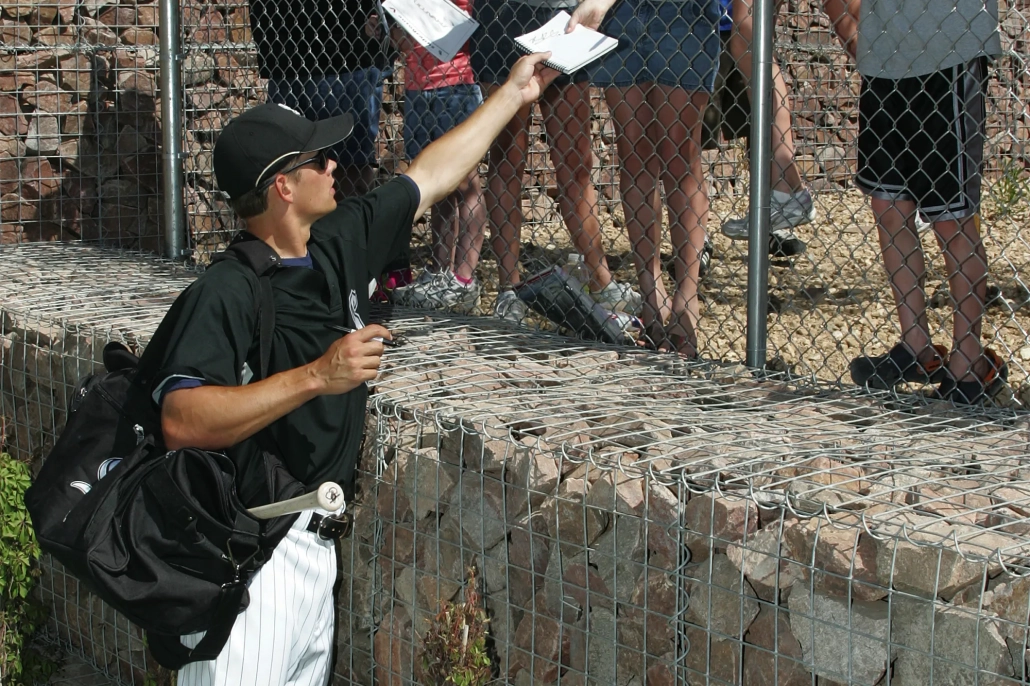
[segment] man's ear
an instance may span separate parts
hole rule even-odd
[[[289,183],[288,178],[284,175],[277,175],[272,186],[273,190],[284,203],[292,204],[294,197],[293,190]]]

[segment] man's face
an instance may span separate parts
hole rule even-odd
[[[289,175],[289,182],[294,194],[294,208],[297,213],[314,221],[330,213],[336,209],[334,170],[338,164],[322,151],[316,154],[305,153],[294,164],[294,169]]]

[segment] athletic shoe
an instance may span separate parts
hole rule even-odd
[[[714,253],[714,249],[709,237],[706,234],[704,241],[703,249],[699,257],[699,279],[703,279],[710,269],[711,261]]]
[[[947,352],[945,347],[937,345],[933,346],[936,353],[935,358],[927,365],[920,364],[916,357],[908,347],[900,343],[891,348],[886,354],[878,356],[862,356],[852,359],[850,366],[851,379],[858,385],[883,390],[889,390],[903,381],[915,383],[937,383],[945,379]]]
[[[639,315],[642,310],[643,300],[641,294],[628,285],[620,283],[613,279],[608,286],[597,292],[589,291],[590,296],[593,300],[607,309],[624,312],[631,315]]]
[[[415,306],[414,301],[416,291],[424,291],[432,282],[438,278],[439,273],[426,269],[419,274],[416,278],[404,286],[400,286],[394,289],[392,295],[392,299],[394,304],[405,306]]]
[[[933,398],[947,400],[956,404],[969,405],[976,404],[993,398],[1007,381],[1008,373],[1008,366],[994,350],[985,347],[984,356],[990,364],[990,368],[985,378],[968,381],[956,381],[950,374],[946,374],[937,392],[933,394]]]
[[[770,241],[769,253],[771,257],[782,258],[787,258],[804,253],[807,249],[807,244],[799,238],[789,229],[776,229],[771,232]]]
[[[395,289],[394,296],[396,303],[423,309],[440,309],[469,314],[478,305],[482,289],[480,283],[474,278],[470,284],[462,284],[451,271],[447,270],[430,278],[416,281],[406,287]]]
[[[806,189],[799,192],[790,194],[772,190],[770,198],[770,255],[777,257],[788,257],[806,252],[807,245],[796,236],[790,229],[812,222],[815,217],[815,208],[810,192]],[[722,225],[721,230],[728,237],[734,240],[747,240],[749,236],[749,216],[746,212],[742,217],[729,220]]]
[[[380,276],[376,281],[376,286],[374,291],[370,297],[370,302],[375,303],[385,303],[392,302],[392,298],[394,291],[398,288],[404,287],[412,282],[412,273],[410,268],[405,268],[386,273]]]
[[[510,289],[499,291],[494,307],[494,316],[519,325],[523,323],[528,313],[527,305],[523,301],[519,299],[514,290]]]

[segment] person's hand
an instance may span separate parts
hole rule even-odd
[[[517,89],[524,105],[536,101],[548,87],[561,73],[542,64],[551,56],[551,52],[528,54],[516,61],[510,72],[507,83]]]
[[[323,382],[323,394],[329,395],[345,393],[376,377],[384,349],[383,343],[373,340],[377,337],[392,338],[390,332],[381,325],[373,324],[340,338],[334,342],[322,356],[312,364],[313,373]]]
[[[566,33],[573,31],[577,26],[582,25],[595,30],[598,29],[605,15],[614,3],[614,0],[582,0],[573,12],[566,28]]]
[[[412,50],[416,43],[408,33],[398,26],[395,25],[390,28],[390,36],[391,42],[396,50],[401,53],[406,54]]]
[[[379,13],[374,11],[369,13],[364,26],[364,32],[368,37],[376,39],[381,39],[381,33]]]

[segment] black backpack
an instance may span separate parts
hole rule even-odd
[[[24,498],[39,544],[102,599],[147,632],[147,642],[157,662],[174,670],[190,662],[213,659],[221,652],[238,615],[249,601],[246,584],[296,520],[296,515],[261,521],[250,516],[237,495],[235,464],[226,454],[196,449],[166,451],[161,444],[160,421],[145,387],[136,380],[139,359],[120,343],[109,343],[104,350],[106,372],[84,378],[73,393],[66,425]],[[250,265],[258,281],[260,377],[267,377],[274,317],[270,273],[276,262],[268,259],[269,247],[254,239],[235,241],[214,260],[235,259]],[[293,497],[303,492],[304,486],[291,477],[271,450],[261,450],[268,501]],[[206,636],[192,651],[181,644],[179,635],[206,630]]]

